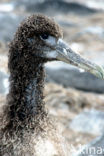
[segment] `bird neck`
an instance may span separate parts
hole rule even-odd
[[[45,108],[43,100],[43,95],[44,77],[44,68],[42,63],[37,63],[41,61],[39,61],[31,62],[35,60],[32,60],[27,63],[27,65],[25,62],[24,66],[18,66],[18,68],[11,70],[10,81],[10,88],[8,102],[9,110],[8,114],[8,118],[10,118],[10,125],[14,126],[12,127],[17,127],[19,123],[19,127],[26,127],[30,125],[32,129],[34,127],[39,120],[43,120],[45,115],[46,115],[45,110]]]

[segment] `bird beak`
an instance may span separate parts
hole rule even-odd
[[[78,67],[85,70],[86,71],[87,71],[93,74],[99,78],[104,79],[104,71],[103,67],[100,66],[95,64],[96,63],[93,63],[83,58],[78,54],[71,50],[67,44],[61,39],[59,39],[56,46],[56,51],[57,53],[56,58],[59,60],[67,63]]]

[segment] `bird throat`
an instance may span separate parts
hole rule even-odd
[[[19,126],[23,127],[29,125],[27,126],[31,125],[31,127],[34,127],[34,125],[36,126],[36,122],[40,123],[39,122],[39,120],[42,120],[46,114],[45,112],[45,108],[43,100],[43,95],[44,77],[44,69],[43,64],[39,63],[33,63],[35,64],[27,65],[27,70],[20,70],[19,68],[20,71],[12,73],[10,79],[10,89],[8,97],[9,101],[8,100],[9,106],[8,104],[9,108],[8,117],[10,118],[10,122],[16,127],[17,127],[19,122]],[[34,124],[33,126],[32,123],[34,123]],[[29,70],[30,69],[32,70]]]

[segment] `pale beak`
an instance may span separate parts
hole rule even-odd
[[[95,65],[97,64],[91,62],[86,59],[83,58],[78,54],[71,50],[67,44],[61,39],[59,39],[57,44],[56,47],[56,51],[57,53],[56,58],[59,60],[67,63],[78,67],[85,70],[86,71],[87,71],[93,74],[99,78],[104,79],[104,71],[103,67],[102,67],[98,65]]]

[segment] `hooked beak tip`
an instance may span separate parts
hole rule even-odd
[[[102,79],[104,79],[104,68],[102,66],[98,66],[97,64],[96,69],[96,76]],[[98,72],[97,73],[97,71],[98,71]]]

